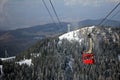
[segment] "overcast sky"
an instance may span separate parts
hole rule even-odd
[[[30,27],[36,25],[44,24],[48,23],[52,23],[52,22],[48,13],[42,2],[42,0],[0,0],[0,29],[15,29],[19,28]],[[97,19],[104,18],[111,10],[112,9],[118,4],[119,0],[52,0],[54,6],[56,10],[61,21],[68,22],[76,22],[87,19]],[[51,12],[51,13],[55,20],[57,22],[54,14],[50,5],[49,0],[45,0],[45,1]],[[119,13],[112,19],[120,21],[120,13]],[[113,14],[118,11],[120,10],[120,6],[119,6]]]

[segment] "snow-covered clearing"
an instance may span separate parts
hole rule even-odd
[[[18,62],[15,62],[19,64],[19,65],[26,64],[29,66],[30,66],[34,63],[32,63],[32,59],[26,59]]]
[[[17,57],[15,56],[11,57],[3,58],[0,58],[2,61],[14,59]]]

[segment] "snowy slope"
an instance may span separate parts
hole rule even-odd
[[[32,65],[32,59],[27,59],[17,62],[16,63],[20,64],[18,65],[27,64],[28,66]]]
[[[17,57],[15,56],[11,57],[3,58],[0,58],[2,61],[14,59]]]
[[[76,30],[66,33],[60,36],[59,37],[59,41],[60,39],[59,43],[61,43],[63,39],[66,39],[71,42],[74,41],[78,41],[81,45],[81,42],[86,40],[88,34],[91,33],[93,41],[97,41],[102,40],[108,42],[109,42],[110,39],[112,39],[112,41],[116,43],[117,42],[119,42],[120,38],[119,34],[114,31],[110,28],[102,28],[104,29],[94,26],[89,26],[91,27],[86,27]]]
[[[3,74],[3,65],[0,65],[0,72],[2,76]]]
[[[60,42],[59,42],[60,44],[63,39],[66,39],[71,42],[72,41],[78,41],[80,44],[84,39],[85,38],[84,35],[85,35],[92,32],[92,30],[96,27],[94,26],[90,26],[92,27],[87,27],[76,30],[66,33],[60,36],[59,37]]]

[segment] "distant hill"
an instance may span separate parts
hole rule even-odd
[[[52,37],[65,32],[67,31],[67,24],[69,23],[62,22],[61,24],[63,25],[61,26],[60,27],[58,23],[52,23],[43,25],[39,25],[27,28],[19,29],[15,30],[3,31],[5,32],[1,31],[0,34],[0,57],[3,57],[4,55],[4,51],[7,50],[8,50],[8,52],[9,56],[14,55],[15,55],[26,49],[39,40],[49,37]]]
[[[94,20],[90,19],[86,19],[88,20],[85,20],[78,22],[78,24],[80,27],[87,26],[98,25],[103,19]],[[105,26],[118,27],[120,27],[120,21],[110,20],[105,20],[105,22],[101,25]]]
[[[32,37],[33,38],[38,37],[42,37],[40,36],[45,37],[50,36],[55,34],[56,33],[66,32],[67,30],[67,24],[69,24],[64,22],[60,24],[62,24],[62,26],[58,26],[60,25],[57,23],[53,23],[42,25],[33,26],[28,28],[19,29],[11,31],[9,32],[16,37],[20,38],[23,37],[23,38],[26,37]]]

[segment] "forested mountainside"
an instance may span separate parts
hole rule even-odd
[[[9,56],[14,56],[29,48],[30,47],[38,41],[44,38],[56,36],[56,35],[64,33],[67,31],[67,24],[68,24],[70,23],[62,22],[61,23],[62,26],[57,26],[60,24],[56,23],[51,23],[43,25],[39,25],[27,28],[12,30],[4,31],[0,32],[0,55],[1,53],[0,57],[5,57],[5,50],[7,50]]]
[[[73,31],[66,33],[60,36],[57,36],[53,38],[48,38],[40,41],[35,45],[22,53],[16,57],[16,60],[9,62],[1,61],[1,63],[3,66],[3,72],[0,77],[1,80],[119,80],[120,78],[120,62],[118,58],[118,56],[120,52],[120,28],[109,28],[97,27],[93,26],[91,27],[87,27],[83,28]],[[87,37],[89,33],[91,33],[93,42],[93,51],[95,62],[93,65],[85,65],[82,63],[81,52],[88,49],[88,41]],[[27,61],[25,60],[30,59],[31,61],[29,66],[26,62],[22,62],[22,64],[17,63],[21,61]]]

